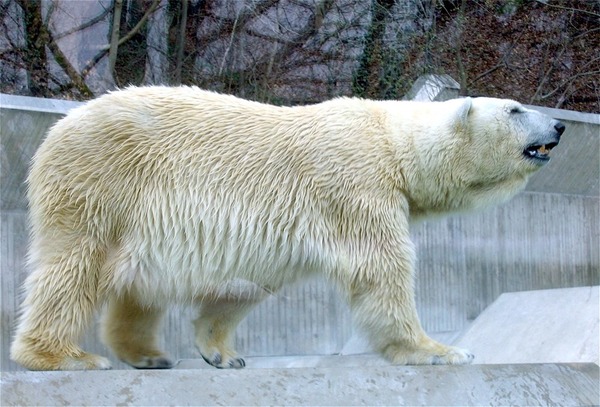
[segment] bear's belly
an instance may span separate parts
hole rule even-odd
[[[318,270],[323,271],[332,267],[332,256],[323,256],[323,248],[307,240],[299,241],[294,240],[282,243],[281,239],[275,240],[276,244],[256,238],[243,242],[231,240],[215,241],[208,239],[179,241],[172,239],[142,241],[131,239],[113,252],[113,258],[110,262],[112,269],[112,287],[117,291],[124,289],[135,291],[139,298],[150,304],[184,302],[201,299],[206,296],[219,295],[249,295],[257,291],[274,292],[284,285],[305,277]]]

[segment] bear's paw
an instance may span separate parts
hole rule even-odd
[[[474,360],[475,356],[469,351],[465,349],[454,347],[448,347],[448,351],[444,354],[440,355],[435,355],[432,357],[431,364],[435,365],[456,364],[470,364]]]
[[[239,369],[244,368],[246,364],[244,358],[234,357],[229,357],[223,358],[220,352],[214,352],[210,358],[202,354],[202,358],[209,364],[220,369],[230,369],[228,368]]]
[[[143,357],[139,360],[135,362],[126,362],[135,368],[140,369],[170,369],[174,367],[174,362],[170,359],[166,357],[162,356],[158,356],[156,357]]]
[[[85,353],[78,357],[67,357],[63,359],[58,370],[107,370],[112,368],[111,363],[107,358],[93,354]]]
[[[78,348],[59,348],[50,343],[43,343],[39,341],[35,341],[24,335],[17,335],[11,346],[10,353],[11,359],[30,370],[41,371],[64,370],[104,370],[111,369],[111,363],[107,358],[97,355],[85,352]]]
[[[465,349],[443,345],[428,338],[416,346],[406,346],[406,344],[397,344],[387,347],[384,353],[387,359],[396,364],[409,365],[449,365],[470,364],[474,359],[474,355],[469,351]]]

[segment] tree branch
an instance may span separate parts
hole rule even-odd
[[[208,44],[216,39],[221,37],[233,30],[235,23],[240,27],[245,27],[248,22],[253,18],[267,11],[271,7],[278,3],[278,0],[262,0],[247,11],[241,12],[234,18],[220,17],[214,15],[214,13],[208,13],[211,18],[223,20],[225,23],[220,23],[216,29],[203,37],[202,44]]]
[[[322,21],[316,13],[309,18],[304,27],[304,29],[297,33],[295,37],[291,40],[287,41],[274,52],[270,56],[266,56],[262,61],[258,62],[254,65],[243,70],[236,71],[241,77],[246,76],[255,75],[266,72],[270,72],[270,68],[274,61],[283,61],[287,55],[289,55],[294,47],[305,42],[309,37],[317,32],[321,27]],[[323,0],[314,6],[321,10],[322,16],[326,15],[334,4],[334,0]],[[227,70],[220,75],[216,76],[221,80],[226,82]]]
[[[134,26],[130,32],[118,41],[117,45],[120,46],[124,43],[130,39],[141,29],[143,25],[152,13],[153,13],[160,3],[161,0],[154,0],[150,7],[142,17],[136,26]],[[102,58],[104,58],[109,51],[111,44],[107,44],[100,47],[100,52],[89,61],[85,66],[82,71],[82,75],[85,79],[89,73]]]
[[[557,86],[555,89],[548,93],[539,97],[542,99],[546,99],[550,97],[554,94],[564,86],[569,84],[581,77],[597,75],[600,75],[600,70],[595,70],[597,71],[584,72],[576,74],[570,77]]]
[[[118,41],[118,46],[120,46],[127,41],[133,37],[143,26],[152,13],[153,13],[160,3],[161,0],[154,0],[150,7],[142,17],[138,23],[132,28],[130,32],[129,32]],[[108,50],[112,44],[107,44],[101,47],[102,50]]]
[[[114,0],[113,13],[113,20],[112,24],[110,45],[109,52],[109,73],[114,76],[114,70],[117,57],[119,36],[120,29],[121,11],[122,13],[123,0]]]
[[[176,84],[181,84],[184,52],[186,36],[187,17],[188,7],[188,0],[181,0],[181,12],[179,24],[179,33],[176,45],[176,63],[174,79]]]
[[[53,39],[57,40],[79,31],[83,30],[96,24],[101,21],[113,10],[113,6],[106,8],[104,12],[84,23],[76,27],[70,29],[66,31],[55,35]]]
[[[93,92],[89,88],[82,77],[71,64],[58,45],[52,36],[52,35],[45,25],[43,28],[44,32],[48,39],[47,46],[53,54],[57,63],[58,63],[68,76],[79,91],[85,97],[94,97]]]
[[[547,1],[539,0],[534,0],[537,2],[546,6],[561,9],[575,12],[579,12],[591,15],[600,18],[600,14],[585,10],[571,7],[567,7],[555,4],[551,4]]]

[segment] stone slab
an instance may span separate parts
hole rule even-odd
[[[475,363],[485,364],[502,363],[555,363],[590,362],[599,364],[599,313],[600,307],[599,286],[547,290],[543,290],[507,293],[503,294],[482,313],[470,326],[462,337],[455,342],[456,346],[467,348],[476,355]]]
[[[131,370],[71,372],[4,372],[1,377],[1,400],[3,406],[24,405],[130,405],[134,406],[193,405],[426,405],[462,406],[473,405],[593,405],[599,402],[598,382],[600,369],[594,364],[487,365],[406,367],[389,366],[337,367],[333,364],[325,368],[247,368],[242,370],[192,369],[179,369],[165,371]]]
[[[280,369],[303,368],[352,368],[389,367],[393,366],[390,362],[377,354],[371,353],[347,356],[343,355],[332,355],[278,356],[254,357],[244,357],[247,369]],[[178,361],[174,368],[176,370],[203,369],[214,370],[214,368],[202,359],[183,359]]]

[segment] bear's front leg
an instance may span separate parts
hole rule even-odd
[[[365,331],[375,349],[393,363],[411,365],[454,364],[470,364],[475,357],[467,350],[444,345],[428,337],[422,328],[417,314],[414,293],[413,261],[414,253],[411,242],[408,238],[385,243],[380,247],[365,254],[360,268],[354,275],[350,291],[351,306],[355,320]]]

